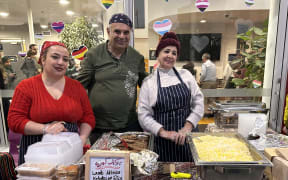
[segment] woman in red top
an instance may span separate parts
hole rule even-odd
[[[47,133],[56,134],[64,131],[77,132],[79,127],[79,135],[84,145],[91,131],[95,125],[95,119],[86,91],[79,82],[68,77],[64,76],[68,65],[69,57],[69,53],[64,43],[45,41],[42,47],[39,60],[43,67],[43,73],[21,81],[15,89],[11,105],[10,105],[8,117],[8,124],[10,129],[15,132],[23,134],[20,145],[19,165],[24,163],[24,154],[26,154],[27,148],[30,144],[41,141],[42,135]]]

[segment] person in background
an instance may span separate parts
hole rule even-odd
[[[38,48],[37,44],[30,44],[29,46],[29,50],[30,50],[35,54],[35,58],[37,56],[38,52]],[[41,73],[42,72],[42,68],[40,64],[37,63],[37,59],[35,64],[38,72],[36,73]]]
[[[217,84],[216,79],[217,79],[216,74],[216,67],[214,63],[209,59],[211,58],[210,54],[206,53],[205,52],[202,56],[202,63],[203,61],[202,67],[200,79],[200,84],[201,88],[206,89],[215,89],[217,88]]]
[[[230,65],[230,63],[227,63],[224,69],[223,77],[224,79],[224,88],[234,88],[234,83],[231,82],[234,76],[233,75],[233,70]]]
[[[191,72],[191,73],[195,78],[196,80],[196,70],[193,68],[195,67],[193,62],[191,61],[189,61],[189,62],[181,67],[184,69],[186,69]]]
[[[35,57],[37,53],[37,51],[35,55],[35,51],[31,50],[28,50],[27,55],[25,58],[23,63],[20,69],[21,69],[23,73],[26,77],[27,78],[29,78],[37,74],[38,72],[38,71],[36,67],[35,58],[37,57]]]
[[[2,63],[4,68],[5,74],[4,78],[5,89],[12,89],[14,80],[16,79],[16,74],[14,70],[11,65],[11,60],[8,56],[4,56],[2,59]]]
[[[81,67],[80,73],[76,79],[79,80],[88,91],[89,97],[97,122],[96,127],[91,134],[90,141],[93,144],[103,133],[111,131],[117,132],[136,131],[142,131],[137,118],[136,108],[137,90],[137,85],[141,86],[143,80],[146,76],[144,58],[142,55],[133,48],[129,46],[131,32],[133,26],[131,21],[127,15],[123,14],[114,14],[109,21],[109,26],[107,29],[109,40],[105,43],[99,45],[95,48],[93,48],[88,51]]]
[[[35,53],[35,57],[36,56],[38,52],[38,48],[36,44],[30,44],[29,47],[29,51],[30,49],[33,53],[34,55]]]
[[[283,117],[284,121],[284,125],[282,129],[282,132],[287,135],[288,135],[288,95],[286,95],[286,103],[284,111],[284,119]]]
[[[26,154],[28,146],[41,140],[42,136],[47,133],[52,134],[56,134],[64,131],[77,132],[79,127],[79,135],[84,145],[91,131],[95,125],[95,119],[86,91],[79,82],[68,77],[64,76],[68,65],[69,57],[69,53],[66,47],[63,43],[51,41],[45,41],[42,47],[39,62],[43,67],[43,73],[21,81],[15,89],[14,95],[10,107],[8,117],[8,124],[10,129],[14,132],[23,134],[20,145],[19,165],[24,163],[24,154]]]
[[[217,88],[216,73],[216,67],[214,63],[209,59],[211,58],[210,54],[206,53],[205,52],[202,56],[202,63],[203,61],[202,67],[200,79],[200,87],[203,89],[215,89]],[[209,97],[204,99],[205,111],[205,116],[212,117],[213,117],[213,113],[212,113],[208,110],[208,106],[216,100],[217,99],[213,97]]]
[[[69,59],[69,64],[66,72],[66,76],[71,77],[69,78],[75,79],[79,73],[77,68],[76,65],[75,60],[72,58]]]
[[[188,144],[185,140],[188,132],[196,131],[197,124],[203,115],[203,95],[199,88],[195,79],[187,69],[176,70],[175,65],[176,61],[179,56],[180,43],[177,38],[176,34],[173,32],[168,32],[164,34],[159,43],[156,50],[156,56],[159,63],[159,67],[145,79],[140,90],[138,109],[138,116],[140,124],[144,130],[150,132],[155,136],[154,143],[154,150],[159,156],[159,161],[170,162],[184,162],[193,160],[191,152]]]

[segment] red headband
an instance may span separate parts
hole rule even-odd
[[[39,59],[38,60],[38,64],[41,64],[41,59],[43,55],[45,50],[50,47],[56,45],[61,46],[67,48],[64,43],[59,42],[55,41],[45,41],[42,46]]]

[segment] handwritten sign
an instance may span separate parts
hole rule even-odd
[[[130,157],[129,152],[123,151],[102,151],[99,150],[95,151],[88,151],[86,154],[85,180],[128,180],[130,177]]]

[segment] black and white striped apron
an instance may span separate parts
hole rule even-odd
[[[26,153],[29,145],[33,144],[42,140],[42,136],[44,135],[23,135],[21,139],[20,145],[20,149],[19,156],[18,165],[25,163],[24,156]],[[64,125],[65,128],[70,132],[78,132],[78,127],[76,123],[67,123],[67,121]]]
[[[160,78],[159,71],[157,71],[157,76],[158,92],[156,104],[153,108],[154,112],[154,117],[156,121],[163,125],[163,128],[168,131],[177,131],[184,127],[185,122],[191,111],[190,108],[190,103],[191,95],[190,91],[183,81],[178,72],[174,67],[173,69],[180,82],[179,84],[174,85],[167,87],[161,87],[161,83]],[[176,145],[175,142],[159,137],[155,137],[154,146],[154,150],[159,156],[159,161],[170,162],[193,162],[191,151],[188,144],[185,142],[184,146],[180,145]]]

